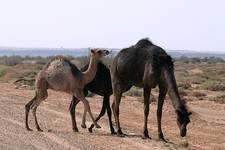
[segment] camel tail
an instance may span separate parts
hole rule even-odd
[[[163,64],[169,66],[167,67],[172,67],[173,69],[174,65],[174,64],[171,56],[167,54],[163,54],[165,55],[160,55],[159,58],[160,62],[161,60]]]

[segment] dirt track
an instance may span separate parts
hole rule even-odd
[[[120,138],[114,135],[110,135],[108,124],[107,114],[98,123],[103,127],[100,129],[94,129],[94,131],[91,135],[87,130],[80,127],[81,121],[81,115],[83,110],[83,106],[80,102],[77,109],[77,121],[79,129],[79,133],[72,133],[70,116],[68,110],[71,97],[66,94],[49,91],[49,98],[38,108],[37,113],[39,122],[44,132],[38,132],[35,130],[31,132],[26,131],[24,125],[24,106],[32,97],[35,91],[24,89],[15,89],[15,86],[11,84],[1,83],[0,88],[0,149],[118,149],[200,149],[225,149],[225,105],[207,101],[197,101],[188,103],[193,112],[191,123],[188,127],[188,136],[185,140],[181,140],[176,122],[176,117],[173,109],[168,99],[167,99],[164,107],[163,120],[163,128],[164,134],[169,143],[158,141],[156,115],[156,103],[151,104],[151,110],[149,118],[149,130],[152,140],[145,140],[141,139],[142,128],[143,124],[143,104],[132,97],[127,97],[123,98],[120,108],[121,117],[121,125],[123,130],[128,136],[124,138]],[[93,98],[88,98],[90,101],[92,110],[97,117],[101,107],[102,99],[101,97],[96,96]],[[30,125],[34,130],[34,121],[31,113],[30,116]],[[188,146],[183,145],[188,141]],[[87,122],[88,127],[91,123]],[[86,118],[90,121],[89,117]]]

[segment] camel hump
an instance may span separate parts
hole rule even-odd
[[[63,56],[54,56],[56,57],[52,57],[47,63],[44,67],[43,70],[46,70],[48,67],[49,69],[49,67],[53,62],[57,61],[61,61],[61,62],[65,61],[66,62],[70,62],[68,59]]]
[[[146,38],[139,40],[136,44],[136,45],[134,46],[143,48],[151,46],[154,44],[147,38]]]
[[[61,67],[62,70],[63,68],[62,69],[63,65],[65,69],[65,66],[62,64],[67,64],[67,66],[69,66],[71,71],[74,77],[75,76],[80,76],[81,72],[80,71],[75,64],[74,64],[67,58],[63,56],[56,56],[52,58],[48,61],[48,63],[44,66],[43,70],[48,70],[48,69],[52,70],[51,66],[52,67],[55,68],[55,65],[58,66],[57,68],[59,72]]]

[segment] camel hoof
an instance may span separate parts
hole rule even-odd
[[[91,134],[93,132],[92,128],[90,128],[92,127],[88,128],[88,130]]]
[[[121,129],[118,129],[117,134],[118,137],[125,137],[127,135],[123,133]]]
[[[83,128],[87,128],[86,125],[87,124],[81,124],[82,129]]]
[[[142,137],[142,139],[151,139],[151,137],[146,133],[144,133]]]
[[[97,128],[101,128],[101,126],[97,124],[94,126]]]
[[[112,135],[115,135],[116,133],[113,129],[111,132]]]
[[[40,128],[38,128],[37,131],[42,132],[44,131]]]
[[[144,136],[143,134],[142,139],[146,140],[147,139],[151,139],[151,137],[149,136]]]
[[[126,135],[122,133],[121,135],[121,133],[117,133],[117,136],[120,137],[125,137]]]
[[[164,142],[167,143],[167,142],[164,137],[163,135],[159,135],[159,140]]]
[[[163,142],[168,143],[168,141],[163,138],[158,139]]]
[[[78,128],[74,128],[73,131],[74,132],[79,132]]]
[[[26,128],[28,132],[29,131],[34,131],[32,129],[28,128]]]

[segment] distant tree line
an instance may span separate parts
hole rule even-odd
[[[14,55],[16,56],[1,56],[0,59],[0,64],[3,65],[10,66],[14,66],[18,64],[25,63],[33,63],[43,65],[47,63],[47,61],[53,57],[55,56],[46,57],[36,56],[35,57],[29,56],[21,57],[23,56]],[[197,58],[198,57],[191,58],[184,56],[179,57],[181,58],[176,58],[173,60],[177,61],[181,61],[185,63],[196,63],[203,62],[212,63],[216,63],[221,62],[221,63],[225,62],[222,58],[217,57],[213,57]],[[70,56],[66,56],[67,58],[71,60],[77,60],[75,61],[79,62],[79,66],[83,66],[87,64],[89,61],[89,57],[87,56],[78,57]],[[105,57],[102,60],[108,67],[112,61],[114,57],[112,54],[111,56]]]

